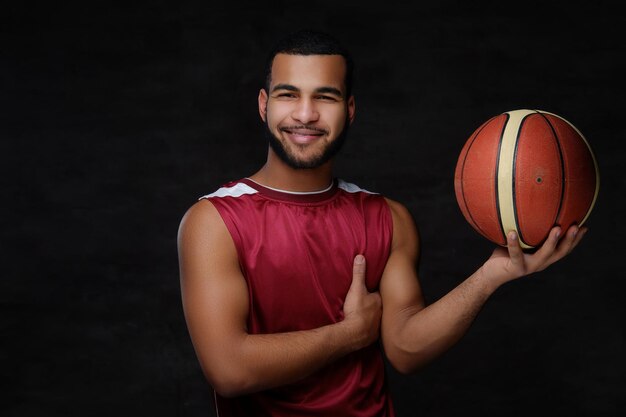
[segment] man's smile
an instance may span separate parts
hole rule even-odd
[[[312,142],[329,133],[326,130],[312,127],[302,126],[288,126],[286,127],[281,127],[280,131],[285,133],[288,135],[289,139],[298,144],[307,144]]]

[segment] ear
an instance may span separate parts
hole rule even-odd
[[[354,96],[350,96],[349,100],[348,98],[347,106],[349,122],[351,125],[353,121],[354,121],[356,109]]]
[[[266,121],[267,105],[268,97],[267,93],[264,89],[260,89],[258,97],[258,108],[260,116],[264,123]]]

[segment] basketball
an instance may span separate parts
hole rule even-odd
[[[582,225],[588,218],[596,201],[599,189],[599,172],[596,160],[589,143],[576,127],[560,116],[544,111],[523,109],[505,112],[489,119],[473,132],[463,146],[456,164],[454,182],[456,199],[464,217],[477,232],[489,240],[502,246],[506,246],[506,232],[516,231],[522,249],[531,249],[541,245],[547,237],[552,227],[559,225],[564,232],[573,224]]]

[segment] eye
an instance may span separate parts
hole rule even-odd
[[[321,96],[317,96],[318,101],[319,100],[326,101],[337,101],[335,97],[326,95],[319,95]]]
[[[293,93],[286,92],[284,93],[280,93],[275,96],[278,98],[294,98],[297,96]]]

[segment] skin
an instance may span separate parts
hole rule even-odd
[[[207,379],[221,396],[232,397],[292,383],[305,377],[349,353],[367,346],[381,338],[386,356],[397,370],[404,373],[414,372],[450,348],[463,336],[489,296],[505,282],[543,270],[572,251],[586,232],[586,228],[571,227],[562,237],[560,228],[554,228],[544,245],[533,254],[522,253],[515,233],[509,236],[507,248],[497,248],[486,262],[474,273],[437,302],[425,306],[417,274],[417,265],[420,250],[419,237],[412,217],[403,204],[387,199],[392,214],[394,230],[391,253],[381,279],[379,292],[369,293],[364,283],[366,260],[360,254],[353,260],[353,281],[344,301],[344,320],[317,329],[277,334],[249,334],[246,327],[249,305],[246,282],[241,272],[235,246],[219,214],[210,202],[201,199],[187,211],[180,224],[178,240],[182,298],[186,320],[195,350]],[[292,156],[304,161],[315,159],[336,138],[347,122],[352,124],[355,114],[355,97],[345,97],[345,64],[341,56],[301,56],[278,54],[274,60],[269,91],[261,90],[258,99],[260,117]],[[264,185],[289,191],[315,191],[325,189],[332,181],[332,160],[311,169],[294,169],[279,158],[270,147],[265,165],[250,178]]]
[[[321,154],[323,149],[336,139],[345,126],[346,118],[351,124],[355,116],[355,101],[353,96],[346,98],[344,81],[346,68],[343,58],[337,55],[298,56],[282,54],[278,54],[274,60],[272,68],[272,81],[267,92],[263,89],[259,91],[258,104],[260,117],[288,151],[300,160],[314,159]],[[314,191],[325,189],[332,180],[332,160],[314,169],[293,169],[276,155],[272,149],[268,148],[267,163],[251,178],[267,186],[290,191]],[[290,129],[290,127],[303,125],[326,131],[326,135],[310,129]]]

